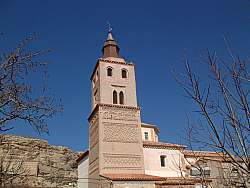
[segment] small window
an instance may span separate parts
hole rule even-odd
[[[148,132],[144,132],[144,136],[145,140],[148,140],[149,136],[148,137]]]
[[[166,157],[167,156],[163,155],[161,156],[160,157],[161,167],[165,167],[166,165]]]
[[[109,67],[107,69],[107,76],[112,76],[112,69],[113,68]]]
[[[194,167],[193,166],[190,170],[190,175],[193,176],[200,176],[201,174],[200,170],[198,168]]]
[[[124,95],[122,91],[119,93],[119,100],[121,105],[125,104],[124,103]]]
[[[114,89],[113,94],[113,104],[117,104],[117,93]]]
[[[127,78],[127,70],[123,69],[122,70],[122,78]]]
[[[205,168],[204,166],[203,172],[206,177],[209,177],[211,173],[211,171],[209,167],[207,165]]]

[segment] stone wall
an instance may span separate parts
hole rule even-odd
[[[49,145],[47,141],[39,139],[24,137],[13,135],[0,135],[0,185],[15,184],[25,184],[30,186],[41,187],[72,187],[76,186],[77,178],[77,167],[76,160],[78,156],[78,153],[73,151],[66,147],[58,146],[53,146]]]

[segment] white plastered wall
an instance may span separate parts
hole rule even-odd
[[[143,148],[144,153],[144,157],[145,173],[149,175],[153,175],[163,177],[178,177],[185,176],[184,168],[185,166],[185,162],[183,154],[178,150],[165,149],[147,148]],[[166,165],[165,167],[161,167],[160,156],[162,155],[166,156]]]
[[[88,180],[89,182],[88,176],[89,160],[88,156],[87,158],[86,156],[85,158],[81,160],[78,164],[78,188],[88,188]]]
[[[119,96],[119,92],[123,90],[124,96],[124,105],[126,106],[130,106],[137,107],[136,88],[135,76],[134,67],[133,65],[115,63],[111,63],[105,62],[100,60],[99,66],[100,74],[100,103],[107,104],[113,104],[113,91],[116,90],[118,95]],[[127,70],[127,78],[122,78],[121,73],[122,68]],[[107,70],[108,66],[112,68],[112,76],[107,76]],[[118,104],[119,102],[119,97],[118,98]]]
[[[141,128],[142,134],[142,139],[143,141],[147,141],[158,142],[158,137],[156,133],[155,132],[154,128],[149,128],[143,127]],[[148,134],[148,140],[145,139],[145,132],[149,133]]]

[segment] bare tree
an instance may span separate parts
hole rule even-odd
[[[7,53],[0,53],[0,132],[9,130],[13,128],[13,121],[22,120],[29,123],[34,129],[40,133],[43,132],[48,132],[47,124],[46,120],[54,116],[57,112],[61,111],[61,105],[56,104],[54,97],[49,92],[47,85],[47,68],[48,62],[44,60],[43,55],[51,51],[49,50],[32,50],[29,44],[36,38],[37,34],[33,34],[20,42],[16,48]]]
[[[220,157],[225,161],[229,161],[235,169],[238,169],[239,173],[244,180],[246,182],[250,181],[250,159],[249,155],[250,149],[250,108],[249,104],[250,84],[249,63],[247,60],[243,60],[240,56],[234,56],[229,48],[230,61],[225,61],[217,56],[217,53],[207,50],[202,61],[205,62],[207,77],[205,77],[192,70],[192,69],[187,59],[185,65],[185,73],[182,75],[177,75],[176,78],[178,82],[184,90],[188,97],[197,105],[197,110],[194,112],[198,112],[202,118],[198,124],[189,124],[188,133],[187,133],[189,142],[191,146],[198,145],[203,148],[217,152]]]

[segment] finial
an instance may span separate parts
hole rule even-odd
[[[108,32],[111,33],[112,29],[111,25],[109,21],[107,21],[108,27]]]
[[[107,21],[108,31],[108,35],[106,40],[102,49],[103,55],[104,58],[109,57],[117,57],[118,59],[119,55],[119,47],[114,39],[112,35],[112,28],[110,22]]]

